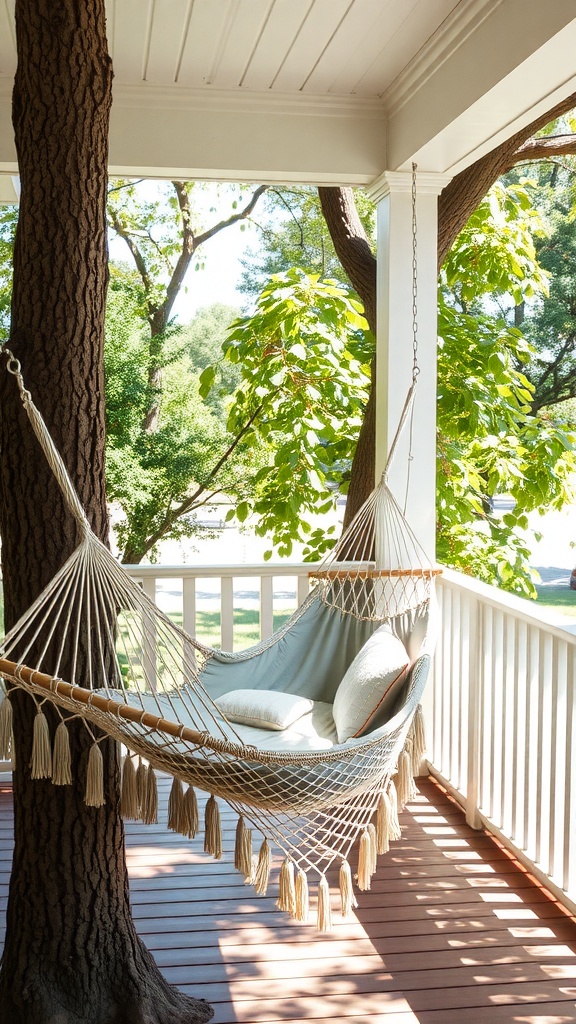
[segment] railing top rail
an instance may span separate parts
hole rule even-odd
[[[307,563],[268,563],[242,564],[203,565],[193,564],[171,565],[122,565],[131,576],[139,578],[178,578],[195,577],[199,578],[222,577],[258,577],[281,576],[296,576],[307,575],[317,569],[320,563],[311,562]]]
[[[463,590],[481,602],[523,621],[533,627],[541,629],[571,645],[576,646],[576,634],[551,621],[549,614],[533,602],[501,590],[464,574],[451,569],[445,568],[440,579],[440,586],[447,588]]]

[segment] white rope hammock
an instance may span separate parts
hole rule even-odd
[[[0,711],[0,759],[13,755],[11,692],[14,686],[27,691],[37,704],[30,771],[33,778],[51,778],[54,785],[69,785],[72,776],[67,731],[69,716],[80,717],[94,737],[88,765],[86,802],[96,807],[104,803],[100,745],[108,735],[128,748],[123,767],[123,810],[128,817],[154,822],[158,805],[154,770],[168,771],[173,778],[168,826],[193,838],[199,827],[195,787],[206,791],[205,850],[218,858],[222,851],[217,797],[225,800],[239,815],[234,863],[261,894],[267,890],[272,842],[286,855],[280,878],[279,905],[301,921],[308,917],[308,873],[318,875],[318,925],[329,929],[329,896],[324,872],[336,861],[341,866],[342,911],[348,912],[353,903],[348,856],[359,841],[358,886],[369,888],[377,857],[398,834],[397,809],[412,794],[412,773],[424,753],[422,733],[416,713],[427,674],[431,645],[429,618],[432,583],[437,570],[428,562],[387,485],[386,474],[328,558],[313,575],[311,595],[279,632],[250,650],[231,655],[199,644],[162,613],[92,532],[61,459],[22,380],[18,361],[5,349],[31,424],[81,531],[80,543],[46,588],[6,636],[0,650],[0,676],[7,683]],[[341,677],[334,678],[334,652],[338,652],[341,676],[382,622],[407,644],[411,664],[390,717],[365,735],[354,735],[342,742],[325,738],[314,748],[314,732],[303,748],[286,745],[285,734],[251,729],[249,736],[222,713],[216,700],[242,683],[308,696],[327,716]],[[61,721],[52,737],[42,707],[47,699],[57,708]],[[258,857],[252,853],[252,835],[247,823],[265,835]],[[265,734],[268,743],[259,747],[253,736]],[[409,414],[413,388],[403,418]]]

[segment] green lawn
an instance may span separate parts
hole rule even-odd
[[[257,643],[260,639],[259,624],[259,611],[255,609],[241,609],[234,609],[234,651],[244,649]],[[207,611],[198,609],[196,615],[196,639],[200,642],[212,647],[220,648],[221,644],[220,621],[220,611]],[[274,610],[273,625],[274,631],[285,623],[293,613],[293,609],[279,608]],[[182,625],[182,614],[172,612],[170,616],[178,625]]]
[[[576,591],[571,590],[567,584],[541,584],[536,587],[538,594],[538,604],[559,614],[570,618],[576,620]]]

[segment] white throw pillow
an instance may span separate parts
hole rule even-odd
[[[333,714],[339,742],[343,742],[352,737],[360,736],[369,731],[377,718],[383,723],[389,715],[399,691],[407,676],[410,660],[403,643],[386,626],[382,626],[369,638],[350,665],[339,686],[334,699]]]
[[[314,704],[312,700],[299,695],[270,690],[238,689],[229,692],[216,699],[215,703],[229,721],[271,730],[284,730],[312,709]]]

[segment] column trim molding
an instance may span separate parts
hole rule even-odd
[[[410,192],[412,187],[412,171],[386,171],[372,182],[366,189],[366,193],[372,202],[377,203],[392,193]],[[439,195],[452,179],[452,175],[443,174],[434,172],[420,172],[416,170],[416,186],[417,194]]]

